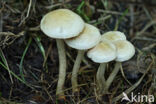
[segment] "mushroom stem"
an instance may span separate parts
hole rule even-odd
[[[65,52],[64,41],[59,39],[56,39],[57,46],[58,50],[59,58],[59,76],[57,85],[56,94],[56,96],[57,94],[59,99],[64,98],[64,94],[63,89],[65,80],[66,72],[66,56]]]
[[[79,50],[74,64],[72,72],[72,76],[71,81],[72,79],[72,88],[73,92],[77,92],[78,91],[78,87],[77,89],[78,85],[77,79],[79,68],[80,68],[80,64],[83,58],[85,51],[83,50]]]
[[[115,77],[119,71],[121,63],[120,62],[116,62],[115,67],[110,75],[106,81],[106,84],[105,84],[103,92],[104,94],[107,93],[109,88]]]
[[[99,67],[96,75],[97,85],[97,89],[99,93],[101,93],[103,89],[103,87],[105,84],[105,76],[104,78],[105,71],[106,63],[101,63]]]

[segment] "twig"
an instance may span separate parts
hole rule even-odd
[[[44,7],[47,9],[53,9],[53,8],[63,5],[60,3],[56,3],[58,4],[54,4],[49,6]]]
[[[8,70],[9,75],[12,85],[14,83],[13,80],[11,73],[10,74],[10,69],[8,65],[7,61],[3,52],[0,47],[0,52],[3,57],[4,61],[4,63],[6,67]]]
[[[112,17],[111,15],[109,15],[102,17],[98,18],[98,20],[94,20],[87,22],[92,24],[100,21],[102,22]]]
[[[134,14],[134,7],[131,3],[130,5],[130,28],[131,26],[130,31],[130,35],[134,34],[133,33],[133,30],[134,26],[133,28],[134,24],[134,17],[135,19]]]
[[[26,17],[23,18],[18,26],[21,26],[22,24],[29,16],[30,11],[32,3],[32,0],[30,0],[28,7],[28,8],[27,12]]]
[[[12,77],[11,72],[10,74],[10,69],[7,62],[2,50],[1,49],[0,47],[0,51],[4,58],[5,64],[9,71],[8,71],[10,79],[12,84],[14,83]],[[3,25],[3,15],[1,11],[0,14],[0,32],[4,31],[3,30],[3,27],[2,29]],[[1,8],[1,4],[0,6]]]
[[[156,21],[152,20],[154,21],[149,22],[141,31],[136,34],[136,37],[141,35],[150,27],[156,24]]]
[[[153,19],[149,12],[147,8],[143,5],[143,10],[144,10],[146,14],[149,19],[149,20],[153,21]],[[156,26],[154,26],[154,29],[156,29]]]
[[[39,25],[35,27],[31,27],[27,30],[32,31],[39,31],[40,29],[40,25]]]
[[[156,47],[156,43],[154,43],[148,46],[143,48],[142,50],[146,51],[152,49],[154,47]]]
[[[132,91],[140,84],[147,73],[151,68],[153,64],[153,60],[150,65],[148,67],[146,71],[139,80],[138,82],[137,82],[128,89],[124,91],[127,95],[128,94]],[[118,95],[120,96],[115,97],[112,101],[112,102],[116,102],[123,97],[123,94]]]
[[[6,47],[5,46],[5,45],[9,45],[13,43],[16,39],[23,35],[24,35],[25,31],[23,31],[21,32],[16,35],[14,33],[10,32],[0,32],[0,46]],[[11,39],[13,40],[10,40]]]
[[[132,85],[125,76],[122,65],[120,65],[120,70],[123,77],[127,82],[129,85]]]
[[[112,11],[107,10],[97,9],[98,13],[99,12],[110,14],[119,15],[123,15],[123,13],[122,12]],[[124,16],[132,16],[130,15],[132,14],[128,13]],[[133,14],[136,15],[140,13],[141,12],[138,12],[136,13]]]
[[[140,40],[151,41],[156,42],[156,39],[152,38],[142,37],[136,37],[132,40],[136,39],[134,40]]]
[[[52,102],[54,102],[53,98],[52,97],[46,87],[44,87],[44,89],[47,94]]]

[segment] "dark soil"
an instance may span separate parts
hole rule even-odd
[[[20,103],[25,104],[59,104],[55,95],[58,76],[58,54],[55,39],[51,39],[45,36],[39,27],[41,18],[50,11],[60,8],[67,8],[77,13],[87,22],[99,28],[101,33],[102,33],[116,29],[125,33],[127,37],[127,39],[133,43],[136,49],[136,55],[130,60],[123,63],[123,71],[125,74],[125,78],[120,71],[110,88],[110,94],[104,95],[101,100],[97,99],[95,77],[99,64],[94,63],[89,59],[86,56],[81,65],[79,76],[80,91],[77,97],[72,95],[71,82],[71,72],[76,57],[77,51],[66,46],[67,58],[67,63],[68,67],[67,72],[65,86],[66,104],[101,104],[107,101],[112,104],[112,100],[134,84],[144,75],[146,75],[141,82],[133,91],[135,94],[154,95],[156,100],[156,37],[156,4],[155,0],[148,1],[148,0],[100,0],[86,0],[79,12],[77,9],[82,4],[83,0],[0,0],[0,52],[1,56],[0,63],[0,104],[16,104]],[[115,62],[109,63],[106,78],[110,74]],[[119,99],[115,104],[126,104]],[[26,83],[22,83],[18,78],[24,79]],[[45,53],[39,49],[43,46]],[[22,62],[22,57],[25,51],[26,53]],[[9,75],[8,69],[12,71]],[[128,84],[127,79],[132,85]],[[45,61],[44,53],[47,59]],[[145,72],[149,69],[149,72]]]

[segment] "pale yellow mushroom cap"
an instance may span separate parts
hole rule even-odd
[[[40,25],[42,31],[48,36],[52,38],[66,39],[69,38],[77,36],[81,31],[82,33],[82,31],[84,27],[84,22],[80,16],[70,10],[66,9],[58,9],[53,11],[52,11],[46,14],[42,19]]]
[[[103,41],[105,42],[101,42],[95,46],[95,47],[88,51],[87,56],[93,61],[97,63],[104,63],[109,62],[115,59],[116,57],[116,48],[114,44],[108,41]]]
[[[65,40],[65,41],[67,44],[68,45],[73,48],[81,50],[84,50],[89,49],[93,47],[100,42],[101,36],[99,30],[94,26],[89,24],[85,24],[84,30],[76,37],[68,39]]]
[[[104,33],[101,38],[101,41],[103,41],[107,40],[113,42],[119,40],[126,40],[126,38],[125,34],[119,31],[111,31]]]
[[[126,61],[133,57],[135,53],[135,48],[134,47],[129,41],[125,40],[117,40],[119,41],[115,41],[114,43],[117,49],[117,54],[116,61],[121,62]]]

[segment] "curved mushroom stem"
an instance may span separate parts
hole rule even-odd
[[[115,67],[110,75],[106,81],[106,83],[104,87],[103,94],[107,93],[109,88],[115,77],[119,71],[121,63],[120,62],[116,62]]]
[[[84,55],[85,51],[83,50],[79,50],[74,64],[72,72],[72,79],[71,77],[72,81],[71,79],[72,83],[72,88],[73,92],[77,92],[78,90],[77,86],[78,88],[78,84],[77,79],[79,68],[80,68],[80,64]]]
[[[59,39],[56,39],[57,46],[58,50],[59,58],[59,76],[57,85],[56,94],[56,96],[57,94],[59,99],[64,99],[64,94],[63,89],[65,80],[66,72],[66,56],[65,52],[64,41]]]
[[[101,93],[103,89],[103,87],[105,84],[105,79],[104,75],[105,73],[106,63],[101,63],[98,69],[96,76],[97,83],[97,87],[98,93]]]

